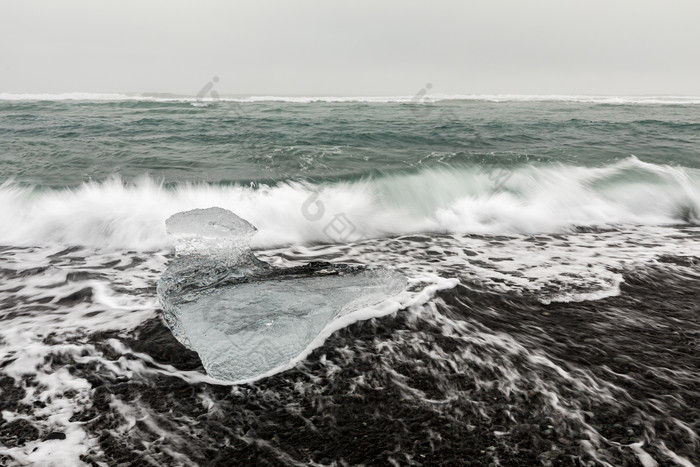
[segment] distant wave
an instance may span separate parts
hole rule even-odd
[[[444,101],[530,102],[566,102],[629,105],[700,105],[700,96],[602,96],[568,95],[470,95],[428,94],[419,98],[413,95],[395,96],[275,96],[271,95],[231,96],[223,96],[217,99],[209,97],[201,98],[180,95],[137,93],[100,93],[72,92],[53,94],[29,93],[0,93],[0,101],[99,101],[114,102],[123,101],[207,103],[216,101],[227,102],[273,102],[306,103],[322,102],[333,103],[355,102],[362,103],[426,103]]]
[[[148,177],[129,185],[116,178],[99,183],[87,183],[76,189],[40,190],[7,182],[0,186],[0,245],[34,245],[54,243],[112,248],[149,249],[169,246],[164,220],[178,211],[217,206],[230,210],[253,223],[259,230],[253,241],[257,247],[320,241],[329,242],[328,227],[339,216],[352,226],[352,240],[420,232],[507,234],[567,231],[575,226],[604,226],[624,224],[658,225],[697,222],[700,209],[700,170],[649,164],[632,157],[618,163],[598,168],[559,165],[547,166],[520,166],[509,172],[497,168],[483,169],[473,166],[425,170],[411,174],[395,174],[347,182],[319,185],[291,182],[260,188],[206,184],[184,184],[169,189]]]
[[[0,93],[0,101],[68,101],[72,100],[81,101],[122,101],[131,100],[135,101],[152,100],[156,99],[139,94],[99,93],[75,92],[69,93],[60,93],[56,94],[42,93]]]
[[[472,95],[428,94],[420,98],[413,96],[358,96],[348,97],[334,96],[316,97],[310,96],[296,97],[274,96],[252,96],[244,98],[224,99],[240,102],[290,102],[294,103],[333,102],[402,103],[426,103],[444,101],[458,101],[462,100],[470,101],[505,102],[565,102],[615,104],[657,104],[673,105],[684,104],[688,105],[700,104],[700,96],[596,96],[574,95]]]

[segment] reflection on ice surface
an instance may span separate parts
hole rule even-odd
[[[386,270],[321,263],[312,263],[300,267],[280,269],[258,260],[249,249],[248,240],[256,228],[231,212],[218,208],[181,212],[168,219],[167,226],[176,243],[177,257],[164,273],[158,284],[158,292],[166,321],[178,340],[198,353],[208,374],[219,379],[232,381],[253,378],[285,366],[306,350],[335,321],[363,308],[377,304],[401,291],[406,283],[404,276]]]
[[[209,374],[220,379],[234,380],[253,377],[285,364],[304,351],[331,321],[366,306],[370,306],[401,290],[403,282],[393,275],[372,271],[360,271],[337,275],[326,275],[315,277],[272,278],[261,281],[227,286],[205,294],[180,308],[181,323],[193,348],[198,352]]]

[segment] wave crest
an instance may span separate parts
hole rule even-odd
[[[440,94],[384,96],[285,96],[263,95],[206,97],[201,97],[159,93],[105,93],[71,92],[67,93],[0,93],[0,101],[103,101],[110,102],[127,101],[160,102],[188,102],[201,105],[214,101],[249,103],[261,102],[313,103],[318,102],[335,103],[426,103],[444,101],[524,102],[566,102],[619,105],[700,105],[700,96],[607,96],[585,95],[518,95],[498,94],[490,95],[472,94]]]
[[[512,168],[465,166],[423,170],[419,172],[387,175],[350,182],[319,185],[303,182],[288,182],[258,188],[187,183],[169,189],[151,178],[143,178],[134,183],[126,183],[117,178],[85,184],[76,189],[44,190],[7,183],[0,186],[0,245],[36,245],[55,243],[103,248],[153,249],[171,246],[164,227],[166,219],[176,212],[218,206],[228,209],[249,220],[260,229],[252,244],[257,247],[310,242],[347,242],[388,235],[426,232],[492,234],[510,234],[566,231],[578,226],[606,226],[624,224],[658,225],[697,222],[700,209],[700,170],[648,164],[631,157],[610,166],[595,168],[558,165],[539,166],[527,165]]]

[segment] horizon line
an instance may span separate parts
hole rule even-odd
[[[79,91],[52,93],[20,93],[0,92],[0,101],[135,101],[203,103],[228,102],[248,103],[277,101],[295,103],[327,102],[408,103],[430,103],[448,100],[464,100],[501,102],[506,101],[568,101],[586,103],[655,103],[700,104],[700,95],[678,94],[507,94],[461,94],[431,93],[424,89],[414,95],[399,95],[287,94],[219,94],[208,89],[204,94],[201,90],[197,95],[159,92],[89,92]]]

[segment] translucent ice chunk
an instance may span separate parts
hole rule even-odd
[[[225,254],[230,255],[236,251],[249,249],[249,239],[257,230],[253,225],[229,211],[218,207],[199,209],[177,213],[166,220],[166,229],[169,235],[173,238],[178,255],[204,253],[208,255]],[[217,250],[231,250],[229,252]]]
[[[283,366],[302,353],[334,321],[355,311],[381,302],[401,291],[406,285],[405,277],[391,271],[325,263],[315,263],[288,269],[276,268],[256,259],[246,243],[256,228],[231,212],[218,208],[176,214],[167,221],[168,230],[176,239],[177,256],[158,283],[158,292],[166,320],[176,338],[185,345],[198,353],[208,374],[219,379],[234,381],[256,377]]]
[[[383,277],[381,273],[367,270],[353,274],[296,278],[245,283],[217,289],[182,307],[182,322],[192,346],[199,354],[208,374],[219,379],[235,380],[253,377],[285,364],[304,351],[331,321],[358,309],[386,300],[390,292],[397,293],[406,284],[395,277]]]

